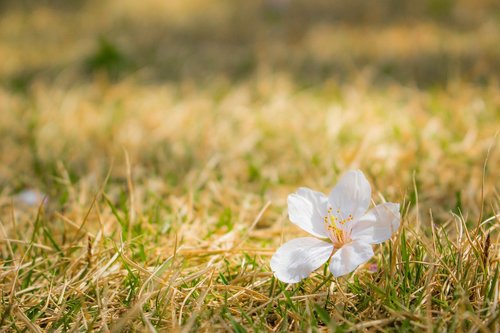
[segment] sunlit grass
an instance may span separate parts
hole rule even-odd
[[[165,35],[163,41],[178,41],[172,48],[153,47],[157,31],[138,39],[120,36],[124,18],[136,23],[129,33],[149,31],[134,20],[142,15],[161,18],[162,3],[153,2],[139,9],[130,4],[116,11],[109,24],[98,16],[88,31],[61,32],[51,25],[74,18],[80,27],[96,9],[91,6],[65,14],[45,8],[26,14],[47,31],[39,55],[28,46],[36,40],[13,9],[0,24],[13,27],[13,39],[1,39],[0,49],[20,58],[1,68],[0,111],[0,326],[8,331],[116,331],[305,331],[310,330],[467,331],[496,332],[499,328],[499,173],[498,131],[500,127],[500,104],[491,36],[476,31],[498,31],[498,23],[479,24],[468,34],[427,21],[414,30],[397,25],[390,27],[333,26],[323,23],[310,30],[295,49],[280,34],[276,44],[243,34],[244,46],[238,46],[237,34],[226,32],[210,45],[192,20],[205,11],[212,19],[209,31],[226,31],[224,27],[234,25],[237,33],[253,28],[263,37],[262,27],[289,27],[291,36],[299,35],[287,24],[249,11],[247,28],[225,19],[232,8],[229,3],[210,9],[195,1],[168,7],[180,16],[164,24],[178,27],[185,35]],[[286,196],[302,185],[327,192],[344,171],[360,167],[372,183],[374,203],[399,202],[402,207],[402,227],[390,242],[375,247],[375,257],[350,276],[334,280],[324,266],[300,284],[286,285],[273,278],[268,262],[278,245],[303,233],[287,220]],[[450,70],[426,73],[419,72],[438,66],[428,59],[413,57],[415,68],[407,57],[420,47],[430,55],[440,50],[452,59],[474,45],[486,52],[472,55],[478,68],[461,74],[464,64],[443,60]],[[351,62],[335,42],[342,41],[365,61],[366,67]],[[47,203],[30,205],[20,193],[34,189]],[[376,48],[358,39],[366,33],[382,38]],[[50,35],[68,47],[58,54],[50,42]],[[249,57],[257,46],[267,46],[268,53]],[[327,69],[320,63],[338,55],[340,60]],[[148,46],[142,59],[133,41]],[[283,66],[283,50],[291,52],[289,67]],[[199,54],[188,53],[197,42],[203,45]],[[345,76],[334,76],[337,66],[346,70]],[[439,37],[451,41],[440,49]],[[406,39],[407,33],[417,40],[414,45]],[[309,58],[312,68],[299,66]],[[113,4],[101,10],[113,12]]]

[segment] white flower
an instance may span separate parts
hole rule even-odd
[[[374,254],[371,244],[378,244],[388,240],[399,227],[400,221],[399,204],[391,203],[384,203],[368,210],[371,199],[371,190],[370,185],[361,171],[355,170],[345,174],[327,197],[321,193],[303,187],[288,197],[288,212],[291,221],[309,233],[318,238],[308,237],[294,239],[282,245],[273,256],[270,263],[272,271],[279,280],[289,283],[295,283],[307,277],[331,258],[329,266],[331,272],[336,278],[354,271],[360,265],[368,261]]]

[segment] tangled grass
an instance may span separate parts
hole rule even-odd
[[[2,14],[0,51],[8,56],[0,72],[0,329],[4,331],[334,331],[499,331],[499,172],[498,131],[500,127],[500,104],[497,74],[498,50],[494,47],[500,26],[486,0],[477,5],[464,0],[448,14],[437,11],[438,21],[418,19],[416,31],[395,20],[393,25],[378,25],[366,12],[365,26],[348,24],[352,8],[343,8],[345,23],[311,22],[312,8],[302,18],[308,29],[298,31],[294,19],[303,7],[261,9],[256,5],[245,5],[245,16],[226,1],[209,7],[200,1],[172,2],[168,5],[152,0],[137,8],[133,2],[83,3],[74,8],[33,7],[29,9],[12,6]],[[269,269],[269,259],[279,245],[303,232],[287,221],[286,196],[301,185],[328,191],[346,169],[361,168],[372,183],[375,204],[386,201],[402,203],[402,227],[390,242],[375,247],[376,256],[350,276],[334,279],[324,267],[299,284],[289,285],[276,281]],[[156,31],[147,25],[165,19]],[[442,14],[452,23],[441,23]]]

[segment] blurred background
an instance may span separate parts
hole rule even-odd
[[[445,85],[456,79],[482,84],[495,80],[500,74],[499,34],[500,4],[493,0],[435,0],[411,1],[383,0],[377,2],[320,0],[260,0],[256,1],[202,0],[93,1],[75,0],[10,1],[2,0],[0,4],[1,18],[1,73],[2,83],[17,91],[25,91],[35,81],[83,80],[104,71],[112,80],[134,75],[146,81],[188,81],[203,85],[214,79],[224,79],[234,82],[265,73],[285,72],[301,86],[322,85],[327,80],[353,80],[362,73],[378,83],[395,81],[410,85],[425,86]]]
[[[125,150],[130,155],[137,183],[160,196],[165,193],[191,191],[215,184],[238,195],[257,193],[282,201],[296,185],[306,185],[327,191],[340,172],[350,168],[362,168],[387,196],[394,198],[410,197],[411,188],[427,188],[424,197],[432,208],[443,204],[444,213],[465,201],[477,208],[482,163],[499,127],[500,27],[500,2],[495,0],[351,1],[321,0],[207,0],[14,1],[0,1],[0,187],[6,193],[16,193],[26,188],[37,188],[60,199],[62,204],[101,184],[112,165],[111,181],[122,187],[126,175]],[[67,189],[76,185],[80,192]]]

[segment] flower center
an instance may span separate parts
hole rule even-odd
[[[325,228],[327,228],[328,234],[335,248],[339,248],[348,243],[352,242],[349,229],[342,227],[347,223],[353,220],[352,214],[345,216],[339,208],[334,213],[332,207],[328,208],[328,215],[324,217]]]

